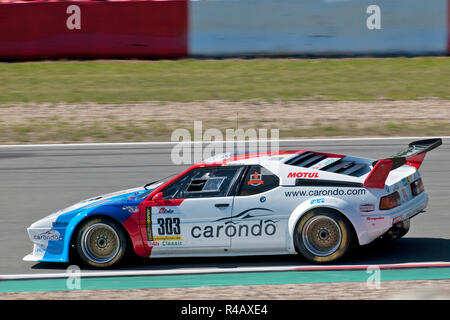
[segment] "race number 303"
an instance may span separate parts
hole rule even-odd
[[[158,229],[158,234],[161,235],[177,235],[181,234],[180,225],[180,219],[178,218],[159,218],[157,219]]]

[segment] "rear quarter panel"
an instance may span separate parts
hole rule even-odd
[[[287,201],[295,203],[296,205],[290,216],[288,223],[288,251],[295,252],[294,242],[295,228],[299,220],[305,214],[313,209],[324,208],[334,209],[344,215],[350,222],[353,226],[360,245],[368,244],[371,240],[363,220],[360,210],[361,205],[371,204],[376,205],[377,201],[377,194],[367,189],[359,188],[364,194],[355,195],[333,196],[307,196],[293,197],[292,192],[299,191],[303,191],[317,193],[320,191],[326,191],[330,193],[340,190],[346,192],[356,188],[316,187],[307,188],[305,187],[284,187],[285,195],[290,194],[290,196],[286,196]]]

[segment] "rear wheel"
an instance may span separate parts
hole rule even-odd
[[[333,210],[321,208],[309,212],[302,217],[297,224],[294,235],[295,239],[295,244],[297,251],[307,259],[316,263],[326,263],[333,262],[339,259],[349,250],[352,240],[352,229],[348,221],[340,214]]]
[[[118,263],[124,256],[126,249],[126,237],[120,226],[112,220],[101,217],[86,221],[81,227],[78,232],[76,240],[76,247],[78,255],[83,262],[88,265],[99,268],[112,266]]]

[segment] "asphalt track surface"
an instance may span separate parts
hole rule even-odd
[[[26,233],[26,228],[35,221],[53,212],[89,197],[142,185],[151,181],[180,172],[185,166],[173,165],[171,159],[172,144],[112,144],[104,145],[31,146],[0,147],[0,274],[30,274],[64,272],[69,264],[23,262],[21,258],[32,251],[32,245]],[[426,212],[417,216],[412,220],[410,232],[402,239],[389,244],[378,242],[357,249],[339,263],[343,265],[366,264],[388,264],[418,262],[450,261],[450,139],[444,138],[442,146],[428,154],[420,170],[424,181],[426,191],[430,197],[430,202]],[[255,256],[250,257],[204,258],[178,258],[154,259],[134,258],[130,259],[114,270],[174,270],[182,268],[220,268],[309,265],[306,261],[296,256]],[[308,149],[374,158],[375,159],[390,156],[405,147],[413,138],[397,140],[343,140],[282,142],[279,149]]]

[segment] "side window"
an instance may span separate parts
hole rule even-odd
[[[253,165],[255,166],[251,166],[247,172],[240,190],[239,196],[245,196],[252,195],[264,192],[272,189],[279,186],[279,178],[274,174],[265,168],[258,165]]]
[[[214,167],[198,168],[191,171],[164,189],[163,192],[164,198],[169,199],[177,199],[209,197],[221,197],[226,196],[242,169],[241,167],[233,167]]]

